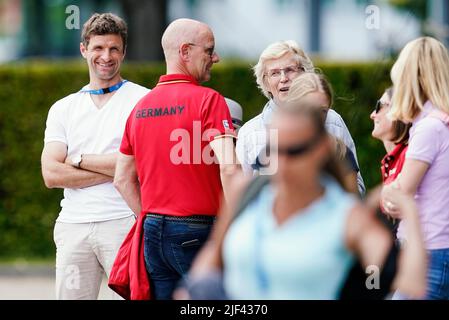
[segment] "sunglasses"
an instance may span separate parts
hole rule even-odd
[[[291,158],[297,157],[306,153],[310,151],[320,142],[324,135],[324,132],[319,132],[311,139],[307,142],[283,148],[273,146],[269,144],[263,149],[255,159],[255,163],[250,166],[255,170],[259,170],[262,168],[268,167],[270,163],[270,155],[272,148],[275,153],[285,155]]]
[[[387,102],[381,102],[383,101],[379,100],[376,102],[375,109],[375,113],[377,114],[383,109],[381,108],[387,107],[391,104]]]
[[[314,136],[313,138],[306,142],[287,147],[283,147],[275,146],[267,144],[265,151],[265,156],[269,157],[272,149],[275,153],[279,154],[284,155],[291,158],[300,156],[305,154],[312,150],[321,140],[324,135],[322,133]],[[266,161],[261,161],[264,156],[262,151],[256,159],[257,163],[262,163]]]

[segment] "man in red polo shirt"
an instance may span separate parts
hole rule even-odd
[[[137,104],[127,121],[116,169],[114,184],[135,214],[146,214],[144,225],[144,256],[155,299],[170,299],[177,283],[188,271],[193,259],[208,236],[223,197],[227,192],[229,175],[236,167],[233,139],[235,135],[231,117],[224,98],[214,90],[199,85],[203,82],[209,80],[211,67],[220,60],[214,49],[214,35],[206,24],[191,19],[178,19],[168,26],[161,40],[167,66],[167,74],[161,77],[156,87]]]

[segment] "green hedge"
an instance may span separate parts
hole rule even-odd
[[[45,188],[41,177],[40,156],[42,150],[46,116],[49,108],[55,101],[81,88],[88,80],[87,68],[84,63],[76,62],[26,62],[28,63],[0,66],[0,138],[0,258],[21,257],[36,258],[53,256],[55,251],[52,236],[52,229],[59,210],[59,204],[62,197],[62,190],[49,190]],[[380,182],[379,161],[384,153],[381,143],[371,138],[372,123],[369,116],[376,100],[389,83],[389,64],[342,64],[320,63],[319,67],[329,77],[337,96],[334,107],[344,118],[355,140],[362,173],[369,188]],[[250,69],[250,63],[219,64],[215,68],[211,80],[207,85],[216,89],[224,95],[240,102],[244,109],[244,121],[258,114],[266,101],[257,88]],[[153,65],[149,64],[140,65],[126,64],[123,70],[124,77],[147,87],[153,87],[165,69],[162,64]]]

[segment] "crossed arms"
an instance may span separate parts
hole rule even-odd
[[[88,187],[108,182],[112,182],[114,176],[117,153],[103,155],[83,154],[79,169],[71,165],[69,157],[67,157],[67,145],[61,142],[50,142],[45,145],[41,157],[42,173],[45,184],[47,188],[67,188],[76,189]]]

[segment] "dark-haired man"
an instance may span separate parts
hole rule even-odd
[[[109,274],[117,252],[122,242],[135,220],[133,213],[112,184],[115,171],[116,158],[127,118],[135,104],[150,90],[121,78],[120,68],[126,52],[127,34],[127,24],[115,14],[93,14],[83,27],[80,51],[87,62],[89,70],[89,83],[79,91],[56,102],[49,111],[45,133],[45,143],[42,155],[42,172],[45,184],[49,188],[64,188],[64,197],[61,203],[62,209],[54,227],[54,239],[56,246],[56,299],[97,299],[103,274]],[[118,298],[116,294],[111,292],[111,298]]]

